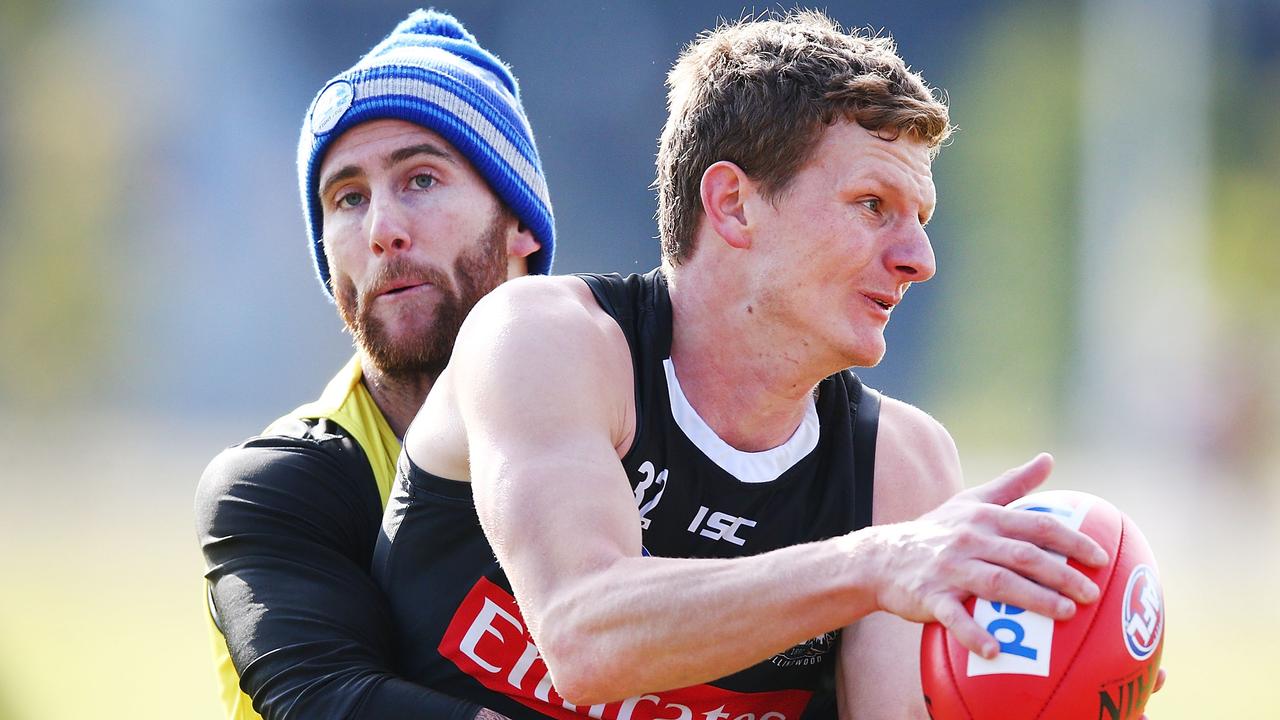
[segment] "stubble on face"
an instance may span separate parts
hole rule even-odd
[[[356,345],[379,372],[390,378],[412,381],[425,376],[434,381],[447,365],[460,328],[467,315],[477,302],[506,279],[507,269],[505,230],[510,214],[499,210],[474,244],[455,259],[452,277],[436,265],[415,263],[403,255],[384,265],[368,284],[368,288],[379,288],[398,280],[408,278],[434,285],[440,295],[434,311],[434,321],[420,333],[396,336],[373,311],[374,295],[359,292],[349,278],[335,279],[335,297],[339,312]]]

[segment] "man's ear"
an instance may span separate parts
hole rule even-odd
[[[525,258],[540,249],[541,245],[535,238],[531,230],[522,222],[516,221],[513,229],[508,232],[507,243],[507,254],[512,257]]]
[[[508,279],[528,275],[527,258],[541,248],[541,244],[535,239],[533,233],[523,222],[515,221],[507,233]]]
[[[727,161],[719,161],[706,168],[700,183],[700,194],[704,216],[709,227],[728,245],[736,249],[746,249],[750,247],[749,223],[746,212],[746,202],[755,185],[742,169],[734,163]]]

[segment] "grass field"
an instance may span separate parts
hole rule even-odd
[[[201,720],[218,718],[201,604],[200,563],[191,528],[191,490],[205,459],[217,449],[192,441],[159,454],[140,440],[137,448],[87,449],[73,458],[35,445],[0,445],[0,457],[26,460],[16,465],[6,460],[4,483],[6,501],[0,511],[0,560],[4,581],[0,596],[0,720],[191,718]],[[1170,685],[1147,708],[1153,720],[1191,720],[1276,717],[1267,684],[1280,666],[1270,655],[1280,641],[1280,591],[1275,553],[1277,539],[1269,504],[1214,496],[1213,505],[1186,510],[1212,519],[1205,525],[1183,527],[1179,512],[1169,509],[1170,521],[1143,524],[1160,558],[1166,589],[1168,622],[1164,666],[1170,670]],[[39,474],[58,467],[56,475]]]
[[[0,627],[4,640],[0,669],[3,679],[0,717],[30,720],[60,718],[190,718],[197,720],[217,718],[211,662],[200,614],[202,594],[197,579],[200,567],[194,554],[171,553],[162,560],[131,543],[121,547],[109,542],[90,551],[82,548],[55,555],[32,554],[22,563],[7,563],[6,576],[25,579],[5,584],[5,607]],[[134,556],[122,566],[118,556],[101,564],[78,555],[104,559],[117,551]]]

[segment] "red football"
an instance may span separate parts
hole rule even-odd
[[[1107,552],[1111,563],[1097,570],[1070,563],[1097,583],[1102,595],[1096,603],[1080,605],[1071,620],[1057,621],[1008,605],[971,598],[966,607],[1000,644],[1001,654],[989,661],[965,649],[938,623],[925,626],[921,650],[921,677],[926,704],[933,720],[1138,720],[1153,689],[1162,653],[1165,617],[1163,598],[1156,562],[1147,542],[1134,522],[1105,500],[1083,492],[1050,491],[1031,495],[1010,504],[1013,508],[1047,513],[1094,538]]]

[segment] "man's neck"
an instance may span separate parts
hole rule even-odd
[[[785,336],[783,329],[770,328],[753,310],[749,297],[738,297],[741,284],[714,273],[696,272],[689,268],[680,270],[680,277],[670,284],[673,318],[672,360],[679,382],[690,404],[723,441],[742,451],[755,452],[774,448],[788,441],[804,417],[809,397],[822,379],[841,368],[805,355],[806,343]]]
[[[434,383],[435,378],[424,373],[404,376],[387,374],[380,371],[362,354],[360,359],[363,375],[363,383],[396,436],[403,439],[409,425],[413,420]]]

